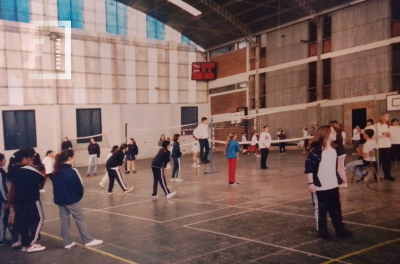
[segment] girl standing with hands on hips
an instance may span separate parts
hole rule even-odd
[[[229,185],[234,186],[240,184],[236,182],[235,176],[237,164],[238,158],[239,160],[239,155],[240,149],[238,141],[236,139],[236,134],[234,133],[230,133],[227,139],[225,149],[225,155],[228,160],[228,167]]]
[[[312,198],[315,208],[315,213],[318,235],[319,238],[329,239],[331,236],[328,230],[327,223],[327,214],[329,213],[337,236],[343,238],[350,237],[352,236],[352,232],[346,229],[342,217],[341,204],[340,199],[338,178],[337,177],[337,152],[332,146],[332,142],[336,140],[336,132],[333,127],[328,125],[319,127],[309,146],[309,152],[305,164],[305,172],[307,176],[309,192],[312,194]]]

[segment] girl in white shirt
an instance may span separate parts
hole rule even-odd
[[[310,144],[309,151],[305,165],[305,172],[307,176],[309,191],[312,195],[313,202],[315,206],[315,215],[317,224],[318,236],[320,238],[328,239],[331,237],[328,230],[327,223],[327,217],[328,211],[337,236],[343,238],[352,236],[351,231],[347,230],[343,222],[342,216],[338,181],[337,174],[337,152],[332,146],[332,141],[336,141],[336,133],[334,129],[329,126],[323,126],[318,128],[316,133]]]
[[[396,160],[399,165],[400,163],[400,128],[398,119],[394,119],[391,121],[392,125],[390,127],[390,138],[391,142],[392,158],[392,162],[396,162]]]
[[[391,181],[396,180],[391,175],[391,143],[390,136],[391,138],[389,119],[389,113],[383,113],[380,118],[379,122],[377,123],[376,130],[376,136],[378,140],[379,156],[379,163],[381,164],[385,179]]]
[[[257,143],[258,141],[257,135],[258,135],[257,131],[255,131],[252,133],[251,140],[250,148],[249,152],[253,152],[257,157],[261,157],[260,156],[258,153]]]
[[[193,137],[192,147],[193,161],[193,165],[190,167],[195,168],[200,167],[199,153],[200,147],[199,148],[199,143],[198,139],[194,136]]]
[[[104,176],[99,184],[101,187],[102,188],[104,189],[104,185],[109,179],[109,177],[107,171],[106,172]],[[114,152],[118,150],[119,147],[116,145],[114,145],[111,150],[106,159],[106,161],[112,156]]]

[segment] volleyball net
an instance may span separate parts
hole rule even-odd
[[[113,142],[113,133],[116,131],[110,130],[112,131],[107,131],[106,133],[90,135],[89,136],[72,138],[68,138],[71,143],[74,150],[80,150],[87,149],[89,144],[90,143],[92,138],[93,138],[100,148],[110,148],[110,150],[113,145],[117,145],[114,143],[120,144],[120,142]]]

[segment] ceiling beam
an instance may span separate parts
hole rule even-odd
[[[311,16],[313,21],[316,22],[317,22],[318,19],[317,18],[315,15],[317,13],[315,9],[308,3],[308,0],[293,0],[297,5],[303,9],[307,14]]]

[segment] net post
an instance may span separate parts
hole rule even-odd
[[[125,123],[125,144],[127,144],[128,140],[127,136],[128,132],[128,125],[129,124]],[[128,169],[127,165],[127,161],[125,159],[125,171],[129,170]]]
[[[205,174],[211,174],[218,173],[218,171],[214,171],[214,163],[213,158],[215,143],[213,140],[212,143],[213,150],[209,152],[210,158],[210,171],[206,172],[205,170],[204,173]],[[214,126],[213,119],[211,116],[210,129],[211,131],[214,132]],[[212,138],[214,141],[214,133],[213,133]]]
[[[185,155],[185,136],[186,132],[185,134],[185,129],[182,130],[183,139],[182,154]]]

